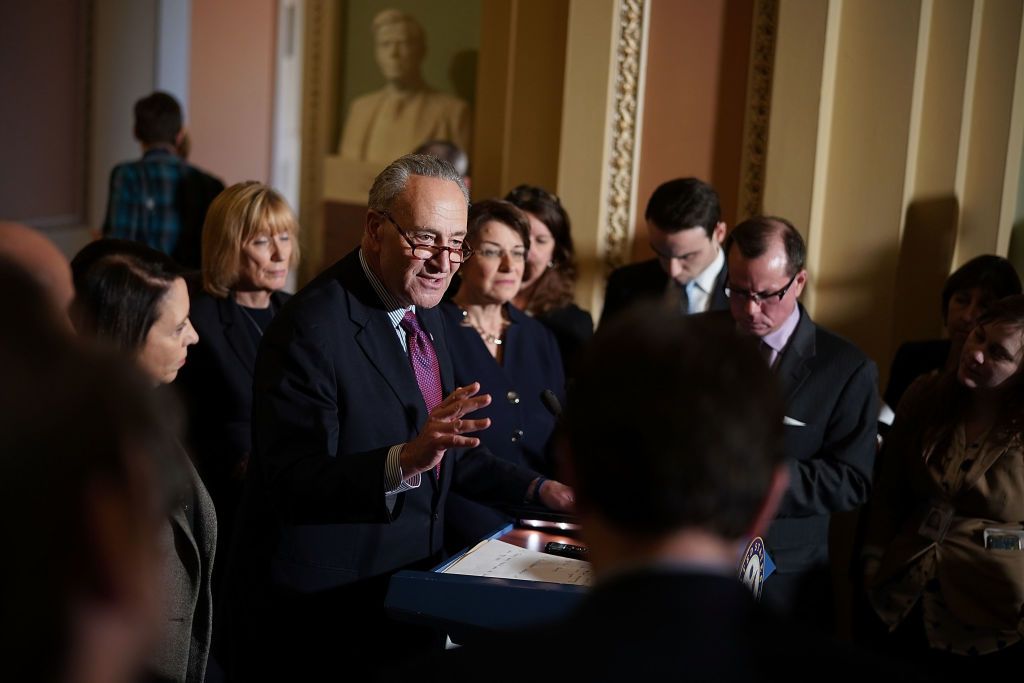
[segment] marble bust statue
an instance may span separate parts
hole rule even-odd
[[[426,40],[422,26],[411,16],[399,10],[387,9],[377,14],[372,23],[377,64],[386,81],[384,88],[356,98],[351,104],[342,132],[339,154],[343,159],[387,164],[399,156],[409,153],[428,140],[447,140],[465,149],[469,148],[471,119],[469,105],[460,98],[433,90],[422,80],[421,67],[426,51]]]

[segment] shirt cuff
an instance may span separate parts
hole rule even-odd
[[[400,461],[400,455],[405,444],[403,443],[391,447],[388,452],[385,464],[385,495],[391,495],[418,488],[421,482],[421,477],[419,472],[407,479],[403,479]]]

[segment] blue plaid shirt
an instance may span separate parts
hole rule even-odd
[[[103,228],[103,236],[140,242],[168,254],[172,254],[178,242],[181,231],[181,221],[177,204],[178,186],[189,165],[167,149],[152,149],[145,152],[141,160],[119,164],[112,170],[106,217]]]

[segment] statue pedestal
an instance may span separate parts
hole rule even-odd
[[[323,200],[366,206],[369,191],[376,176],[384,169],[386,165],[373,162],[356,161],[345,159],[339,156],[327,156],[324,161],[323,188]]]
[[[369,190],[377,174],[384,168],[379,163],[347,160],[337,156],[329,156],[324,159],[323,188],[323,254],[321,269],[331,265],[358,245],[362,239]]]

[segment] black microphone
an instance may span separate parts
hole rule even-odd
[[[553,391],[549,389],[544,389],[540,394],[540,400],[548,411],[558,420],[560,420],[562,416],[562,407],[559,400]]]

